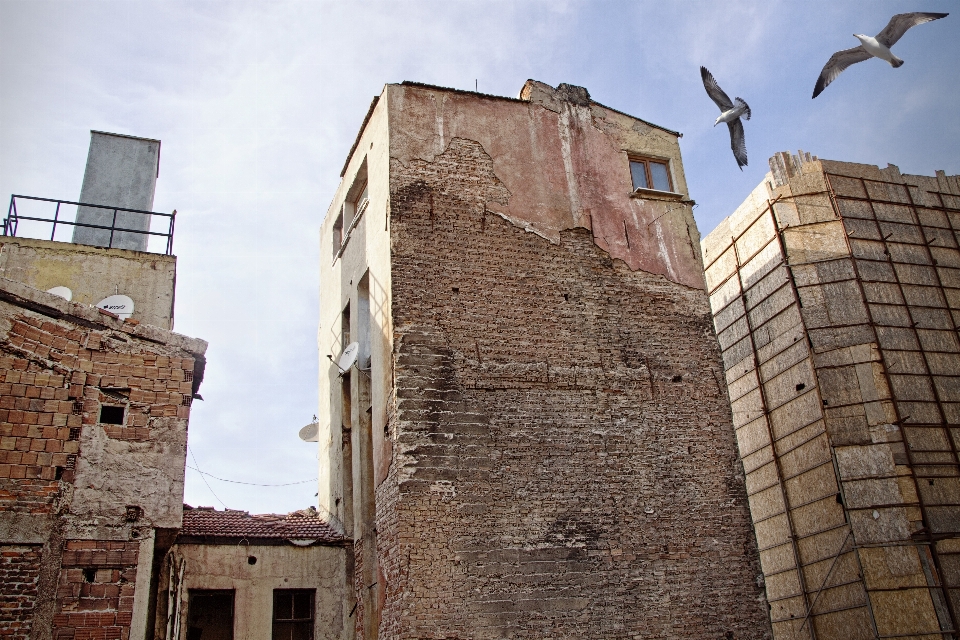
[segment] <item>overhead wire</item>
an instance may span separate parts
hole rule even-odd
[[[196,466],[194,470],[201,474],[201,478],[204,482],[208,489],[216,500],[222,505],[224,509],[228,509],[225,504],[216,494],[212,489],[206,479],[205,474],[201,471],[199,471],[199,466],[196,460],[195,455],[189,445],[187,447],[188,451],[193,459]]]
[[[273,484],[255,483],[221,478],[209,473],[203,472],[200,469],[187,465],[187,467],[203,475],[220,481],[250,486],[273,487],[278,487],[296,485],[316,482],[318,478],[292,482]],[[195,457],[194,460],[196,464]]]

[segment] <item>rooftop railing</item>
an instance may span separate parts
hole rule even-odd
[[[13,194],[11,198],[7,216],[3,221],[3,236],[23,237],[43,239],[57,240],[58,228],[61,236],[60,241],[73,242],[73,230],[77,228],[96,230],[87,234],[86,241],[76,243],[113,248],[129,248],[131,234],[142,237],[143,251],[172,255],[174,229],[176,211],[170,214],[117,207],[19,195]],[[166,232],[149,230],[154,217],[169,218]],[[139,229],[126,226],[118,226],[118,216],[126,224],[136,220],[137,215],[146,216],[144,228]],[[164,243],[163,249],[151,251],[149,247],[152,238]],[[83,207],[84,218],[109,223],[103,224],[76,221]],[[70,239],[64,239],[65,231],[69,231]],[[49,224],[49,234],[44,230]],[[52,218],[48,215],[52,208]]]

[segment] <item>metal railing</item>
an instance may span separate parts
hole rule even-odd
[[[113,248],[115,232],[131,233],[146,236],[148,241],[151,236],[166,238],[165,255],[172,255],[174,228],[176,211],[170,214],[93,204],[19,195],[13,194],[11,198],[7,216],[3,221],[3,236],[16,237],[20,221],[51,223],[50,241],[54,240],[58,225],[106,230],[110,232],[107,248]],[[117,227],[117,213],[130,213],[169,218],[168,230],[164,233],[147,230]],[[110,226],[61,219],[61,205],[67,205],[88,208],[112,211],[112,220]],[[56,207],[52,218],[21,215],[17,210],[17,200],[24,200],[53,203]]]

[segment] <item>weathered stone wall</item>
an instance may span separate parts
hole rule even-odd
[[[495,174],[491,158],[478,142],[456,137],[434,159],[391,163],[392,305],[396,402],[387,430],[394,451],[388,477],[377,489],[376,518],[382,586],[380,638],[466,637],[477,638],[583,637],[766,638],[770,633],[739,459],[735,447],[719,356],[705,293],[644,271],[634,271],[599,248],[588,229],[564,230],[557,245],[490,212],[487,203],[505,203],[511,195]]]
[[[776,638],[814,638],[935,637],[954,627],[960,600],[960,494],[957,439],[957,386],[960,379],[960,343],[958,339],[960,183],[956,176],[909,176],[887,167],[808,159],[794,161],[790,175],[771,176],[703,242],[708,286],[729,389]]]

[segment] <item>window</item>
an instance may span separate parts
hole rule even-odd
[[[343,242],[343,212],[342,209],[336,220],[333,227],[333,253],[335,257],[340,250]]]
[[[273,620],[273,629],[272,636],[273,640],[313,640],[314,618],[314,602],[315,590],[299,589],[276,589],[274,593]]]
[[[188,611],[187,640],[233,640],[234,612],[234,592],[230,590],[191,590],[189,592]]]
[[[124,422],[124,407],[120,406],[112,406],[102,405],[100,413],[100,418],[99,422],[103,424],[111,424],[122,425]]]
[[[671,192],[673,191],[667,161],[643,158],[630,158],[630,167],[634,190],[639,188]]]

